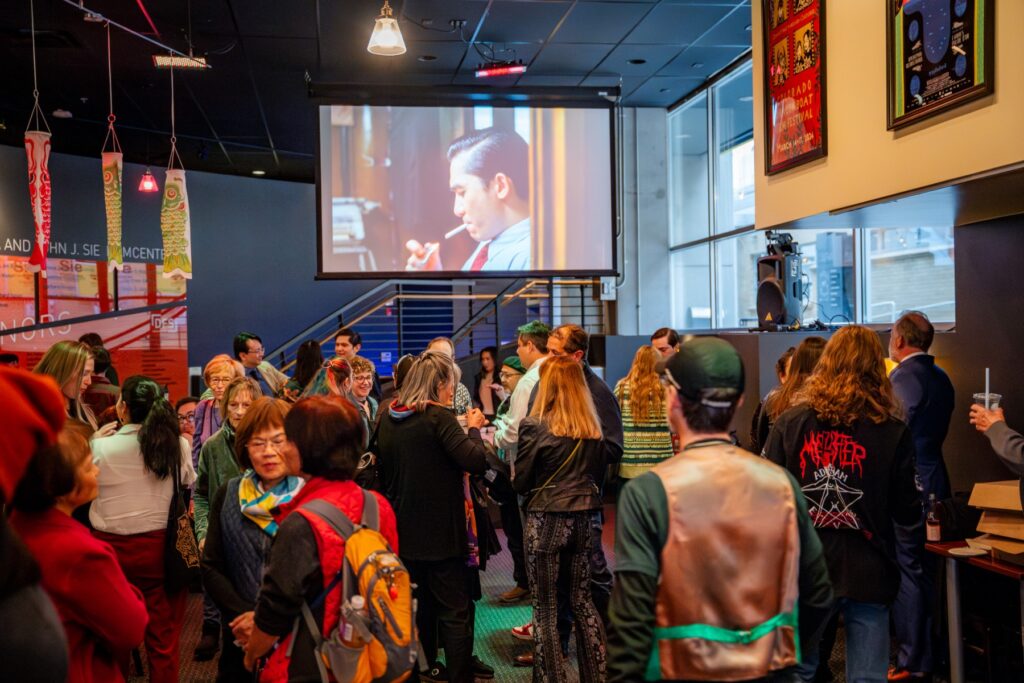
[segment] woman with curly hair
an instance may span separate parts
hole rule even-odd
[[[899,588],[900,574],[895,552],[894,524],[910,525],[920,520],[921,500],[916,487],[913,442],[907,426],[899,419],[899,406],[885,370],[883,347],[875,332],[865,327],[852,325],[839,330],[827,344],[815,370],[796,396],[796,406],[778,417],[765,446],[765,457],[787,468],[799,482],[807,500],[810,516],[821,540],[837,600],[832,611],[842,613],[846,624],[847,680],[886,681],[889,658],[889,609]],[[800,672],[808,681],[817,667],[818,649],[808,647]]]
[[[624,449],[619,474],[623,479],[630,479],[640,475],[659,463],[673,455],[672,440],[666,417],[665,406],[665,389],[656,370],[656,364],[659,359],[658,353],[650,344],[638,348],[629,374],[617,383],[614,392],[621,410],[624,434]]]

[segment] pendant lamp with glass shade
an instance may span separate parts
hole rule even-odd
[[[375,21],[374,28],[366,50],[373,54],[383,56],[397,56],[406,53],[406,46],[397,20],[393,16],[392,9],[387,0],[385,0],[381,9],[381,13]]]

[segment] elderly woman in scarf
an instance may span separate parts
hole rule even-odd
[[[294,449],[289,448],[283,422],[291,405],[282,400],[262,397],[255,400],[236,429],[235,452],[243,475],[231,479],[214,494],[203,556],[203,579],[205,588],[221,611],[224,647],[218,665],[218,680],[251,680],[251,675],[245,671],[243,649],[252,630],[254,608],[265,564],[278,527],[271,514],[272,509],[290,500],[303,486],[303,479],[297,476],[299,465]]]

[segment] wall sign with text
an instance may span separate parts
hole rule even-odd
[[[763,0],[762,7],[765,110],[765,165],[767,174],[776,173],[827,155],[825,44],[825,0]]]
[[[994,28],[994,0],[888,0],[887,25],[888,129],[893,130],[919,121],[969,101],[992,93],[994,88],[994,52],[992,48]]]

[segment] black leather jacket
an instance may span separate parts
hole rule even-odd
[[[606,449],[602,439],[580,440],[552,435],[545,424],[535,417],[527,417],[520,423],[517,454],[515,460],[513,485],[517,492],[526,497],[526,510],[532,512],[580,512],[600,509],[602,505],[600,492],[607,464]],[[581,445],[570,462],[559,470],[576,448],[577,444]]]

